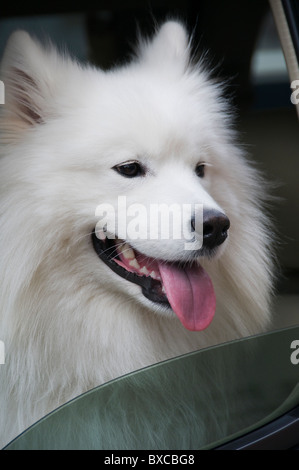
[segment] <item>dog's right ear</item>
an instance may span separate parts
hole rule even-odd
[[[55,111],[54,105],[56,92],[59,85],[58,64],[64,61],[51,46],[45,47],[27,33],[23,31],[17,31],[10,36],[6,47],[1,65],[1,79],[4,83],[5,87],[5,104],[1,106],[1,113],[0,128],[2,141],[14,141],[25,130],[29,128],[40,124],[46,121]]]
[[[138,55],[143,64],[148,63],[151,67],[155,67],[162,71],[164,70],[162,69],[169,70],[171,74],[175,68],[180,72],[184,72],[189,63],[190,55],[190,43],[186,28],[183,24],[177,21],[166,21],[156,32],[156,33],[152,39],[148,41],[141,39],[139,45]]]

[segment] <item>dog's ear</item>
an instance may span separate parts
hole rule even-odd
[[[139,56],[143,63],[147,63],[154,68],[155,64],[160,70],[171,65],[181,70],[185,69],[189,62],[190,54],[190,44],[188,35],[185,27],[180,23],[176,21],[168,21],[161,26],[150,41],[141,40],[139,44]]]
[[[0,130],[3,135],[2,140],[12,141],[17,137],[19,133],[30,127],[40,124],[47,120],[56,111],[53,103],[55,100],[55,94],[58,87],[59,76],[57,72],[59,61],[63,62],[63,60],[52,47],[44,47],[37,41],[31,38],[29,34],[23,31],[16,31],[9,38],[1,65],[1,79],[4,83],[5,87],[5,103],[1,108],[1,113]]]

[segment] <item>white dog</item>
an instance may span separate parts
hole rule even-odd
[[[211,81],[202,64],[193,64],[190,57],[190,44],[184,27],[176,22],[166,22],[150,40],[141,40],[135,58],[127,65],[107,72],[80,65],[51,47],[44,47],[24,32],[15,32],[8,42],[1,68],[6,95],[5,105],[1,106],[0,215],[0,300],[0,339],[5,343],[6,361],[0,368],[0,426],[1,444],[6,443],[31,424],[61,404],[85,391],[116,377],[153,363],[217,343],[263,331],[268,325],[272,270],[270,251],[271,232],[262,207],[264,184],[257,172],[244,160],[243,152],[236,144],[225,101],[221,96],[221,84]],[[176,218],[173,211],[174,228],[184,232],[184,237],[162,237],[161,221],[151,222],[151,209],[162,203],[169,207],[190,207],[189,216]],[[119,206],[126,202],[127,233],[119,222],[124,214]],[[132,207],[143,213],[136,223]],[[198,213],[202,214],[202,224],[195,224]],[[189,247],[202,237],[202,244]]]

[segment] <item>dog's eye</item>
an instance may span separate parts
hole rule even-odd
[[[196,165],[195,171],[196,175],[201,178],[204,177],[205,173],[205,164],[201,163],[200,163]]]
[[[133,162],[128,162],[117,165],[113,167],[113,169],[123,176],[130,178],[141,176],[145,175],[145,171],[141,164],[135,161],[131,161]]]

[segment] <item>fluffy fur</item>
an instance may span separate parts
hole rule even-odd
[[[151,40],[142,40],[131,63],[107,72],[80,65],[67,56],[59,54],[52,46],[44,47],[24,32],[14,32],[8,43],[0,70],[6,89],[6,105],[1,107],[0,214],[0,338],[6,345],[6,363],[0,367],[0,432],[2,445],[44,415],[69,399],[110,379],[153,363],[207,346],[264,330],[268,326],[271,283],[270,229],[262,206],[264,182],[243,156],[243,152],[236,144],[226,103],[221,96],[221,84],[212,82],[202,64],[193,65],[190,55],[190,45],[184,26],[175,22],[168,22],[159,29]],[[169,200],[201,202],[208,197],[224,210],[231,222],[228,239],[216,257],[200,260],[212,279],[216,294],[217,308],[214,320],[205,331],[187,332],[174,315],[168,315],[142,296],[139,287],[117,276],[97,257],[91,243],[90,235],[97,222],[94,209],[102,202],[115,203],[118,194],[127,195],[129,201],[147,203],[152,196],[157,200],[165,194]],[[115,165],[130,159],[141,159],[150,167],[151,173],[142,183],[124,178],[110,170]],[[181,257],[179,244],[171,246],[145,241],[138,249],[148,255],[171,259]],[[202,158],[208,164],[206,177],[200,181],[192,172],[195,164]]]

